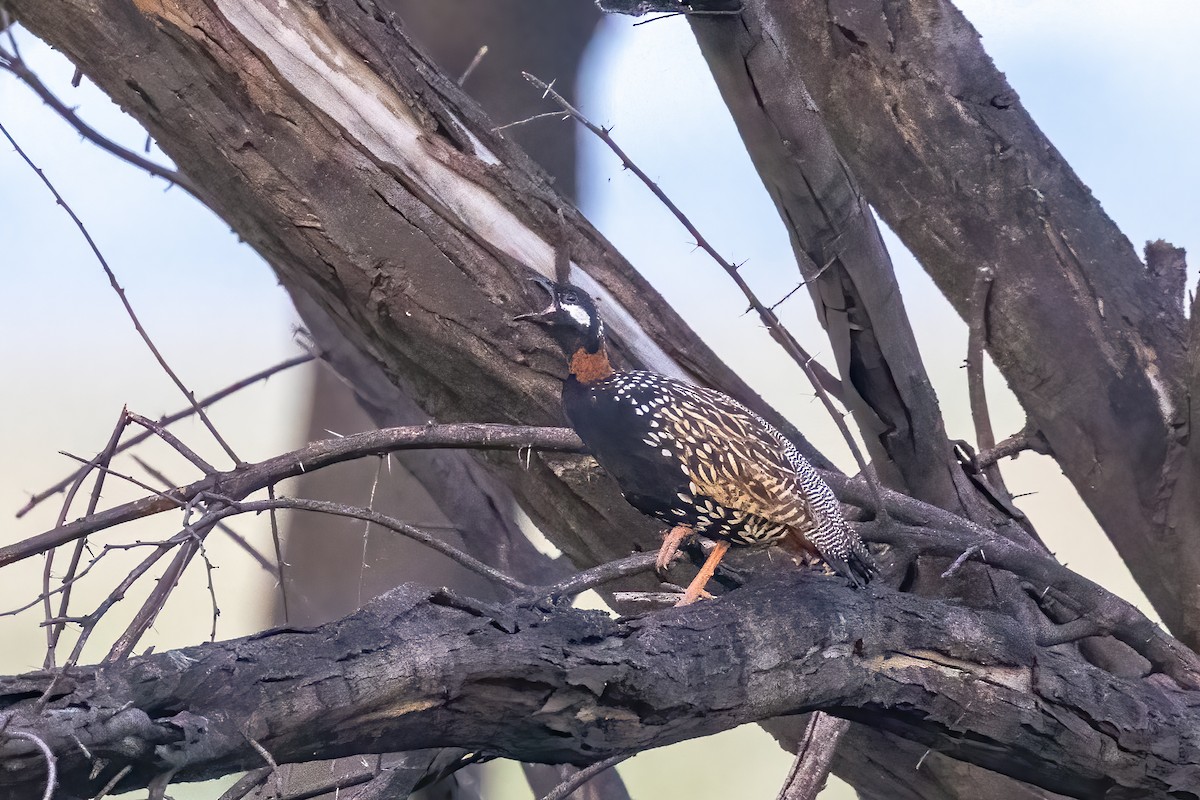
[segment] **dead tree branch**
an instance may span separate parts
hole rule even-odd
[[[1200,707],[1193,693],[1167,690],[1146,681],[1116,678],[1052,649],[1037,648],[1029,631],[1010,619],[887,590],[856,591],[829,577],[799,572],[691,608],[617,622],[594,612],[485,605],[441,592],[405,586],[348,618],[308,631],[283,630],[131,660],[119,665],[74,669],[43,713],[28,699],[51,680],[44,672],[0,680],[0,707],[14,729],[36,731],[58,758],[60,783],[71,797],[95,791],[126,765],[134,768],[115,788],[129,790],[170,769],[178,781],[213,777],[262,761],[247,740],[253,738],[281,764],[311,757],[310,733],[328,743],[329,756],[443,745],[447,732],[490,753],[527,760],[581,765],[761,719],[820,708],[890,730],[932,748],[1071,796],[1090,797],[1120,789],[1155,796],[1200,792]],[[0,743],[3,785],[16,792],[45,780],[42,755],[24,741]],[[89,750],[113,755],[98,773],[73,740],[77,737]],[[1169,752],[1157,746],[1165,723],[1178,738]]]

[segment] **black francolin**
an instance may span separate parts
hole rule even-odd
[[[574,286],[535,279],[552,297],[544,311],[516,317],[544,325],[571,359],[562,397],[567,418],[596,460],[617,482],[626,500],[641,512],[673,525],[664,540],[657,562],[660,572],[669,565],[682,542],[695,532],[717,541],[715,547],[677,605],[685,605],[697,600],[729,547],[781,543],[803,553],[815,554],[856,585],[866,584],[877,570],[864,544],[845,522],[837,499],[812,466],[779,431],[746,407],[723,393],[647,371],[613,371],[606,352],[603,323],[591,298]]]

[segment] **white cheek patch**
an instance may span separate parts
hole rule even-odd
[[[575,322],[582,328],[589,328],[591,324],[591,317],[585,309],[577,305],[568,304],[564,304],[560,306],[571,318]]]

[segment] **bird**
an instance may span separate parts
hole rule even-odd
[[[542,325],[570,360],[562,391],[563,410],[569,422],[601,467],[616,481],[625,499],[637,510],[670,525],[655,562],[660,575],[671,564],[679,547],[697,533],[716,542],[701,568],[676,605],[687,605],[708,594],[703,590],[731,546],[755,547],[778,543],[803,556],[816,556],[859,588],[879,572],[865,544],[847,524],[832,490],[789,440],[757,414],[724,393],[647,370],[615,371],[607,354],[604,323],[592,298],[579,287],[538,277],[531,279],[551,295],[546,309],[513,318]]]

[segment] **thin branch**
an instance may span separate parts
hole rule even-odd
[[[969,402],[976,435],[976,444],[979,451],[989,451],[996,445],[987,402],[983,368],[983,356],[987,341],[987,308],[995,271],[987,265],[978,269],[970,300],[968,348],[966,362]],[[992,487],[1005,495],[1009,495],[999,469],[994,461],[982,469]]]
[[[246,377],[200,400],[197,405],[202,408],[206,408],[260,381],[264,381],[281,372],[312,361],[316,356],[308,353],[284,361]],[[84,467],[45,490],[32,495],[27,503],[16,512],[16,517],[21,518],[50,497],[65,490],[82,474],[86,474],[87,467]],[[172,414],[161,417],[156,421],[159,426],[164,428],[174,423],[187,418],[195,413],[195,407],[189,407]],[[148,430],[139,433],[122,442],[115,451],[115,455],[126,451],[154,435],[153,431]]]
[[[241,800],[264,783],[275,771],[270,767],[261,767],[247,772],[232,786],[227,789],[217,800]]]
[[[309,511],[363,520],[403,535],[428,547],[446,556],[462,566],[516,593],[529,592],[529,587],[450,545],[429,533],[393,517],[368,509],[326,501],[309,500],[297,498],[279,498],[272,500],[250,501],[243,502],[229,501],[229,505],[238,513],[266,511],[272,509],[287,509]]]
[[[196,198],[200,199],[196,186],[185,176],[177,170],[160,165],[114,142],[84,122],[75,111],[55,96],[36,74],[20,57],[18,53],[0,48],[0,68],[5,69],[28,86],[57,114],[70,125],[84,138],[106,151],[134,166],[178,186]]]
[[[304,447],[269,459],[205,477],[187,486],[173,489],[161,496],[145,497],[52,529],[0,549],[0,567],[29,557],[104,529],[173,509],[192,501],[205,492],[216,492],[236,500],[288,478],[349,460],[407,449],[464,448],[486,450],[522,450],[531,448],[545,451],[576,452],[583,446],[574,431],[564,428],[486,424],[433,424],[380,429],[312,443]]]
[[[151,592],[125,630],[115,641],[103,660],[107,663],[119,661],[128,657],[147,630],[151,627],[178,584],[181,576],[203,545],[203,541],[219,518],[208,513],[193,525],[189,524],[176,536],[183,539],[172,561],[162,573]]]
[[[940,577],[944,579],[948,579],[958,572],[964,564],[974,556],[978,554],[982,557],[982,547],[977,544],[968,548],[960,555],[955,560],[941,575]]]
[[[363,586],[365,579],[365,572],[368,567],[368,549],[371,525],[371,521],[367,520],[363,530],[357,590],[357,607],[361,607],[363,602]],[[379,459],[371,487],[366,510],[373,512],[377,490],[384,467],[387,462],[387,456],[383,456]]]
[[[151,493],[158,497],[171,500],[167,494],[155,487],[130,475],[108,467],[96,465],[96,470],[105,475],[110,475]],[[64,451],[58,452],[67,458],[84,463],[90,463],[80,456]],[[182,507],[183,503],[176,503]],[[89,514],[94,512],[93,508]]]
[[[462,87],[487,54],[489,50],[488,45],[482,45],[459,78],[457,82],[458,87]]]
[[[45,787],[42,800],[52,800],[57,786],[57,760],[52,750],[44,740],[35,734],[25,731],[8,731],[6,735],[12,738],[25,740],[31,742],[42,752],[46,765],[46,773]]]
[[[142,325],[119,282],[86,227],[53,184],[20,147],[4,126],[0,123],[0,131],[11,144],[22,159],[36,174],[78,228],[106,275],[138,333],[160,366],[189,402],[205,426],[235,464],[241,463],[240,459],[220,434],[197,402],[194,394],[180,379],[167,362]]]
[[[107,469],[129,421],[127,410],[123,408],[109,440],[101,452],[86,464],[64,502],[58,521],[59,525],[63,525],[75,492],[92,468],[100,469],[94,484],[85,515],[89,516],[94,513],[98,505]],[[57,617],[67,617],[72,585],[87,542],[85,538],[77,540],[67,570],[59,584],[63,587]],[[51,669],[55,666],[56,648],[63,629],[63,625],[51,625],[46,628],[47,646],[44,668]],[[43,579],[44,609],[48,620],[50,617],[50,580],[55,551],[47,551]]]
[[[875,508],[877,514],[885,515],[879,484],[874,472],[867,463],[841,412],[835,405],[831,396],[832,391],[840,391],[840,382],[815,360],[781,323],[773,310],[760,301],[742,277],[737,267],[720,255],[685,214],[666,194],[618,145],[607,130],[594,124],[549,85],[530,73],[522,72],[525,79],[542,91],[576,121],[599,138],[620,160],[625,168],[633,172],[685,228],[695,241],[732,279],[757,313],[771,336],[799,366],[813,387],[840,432],[876,499]]]
[[[994,464],[1003,458],[1016,457],[1020,452],[1030,451],[1045,455],[1052,455],[1049,444],[1044,437],[1031,421],[1027,421],[1025,427],[1017,433],[1007,438],[991,448],[980,452],[974,457],[974,464],[977,469],[983,470]]]
[[[536,588],[531,595],[536,600],[547,598],[556,601],[561,598],[573,597],[585,591],[615,580],[648,571],[654,567],[657,556],[656,552],[639,553],[581,571],[549,586]],[[672,602],[679,598],[672,596]]]
[[[520,126],[540,119],[553,117],[561,120],[569,118],[569,115],[563,112],[556,111],[554,112],[546,112],[537,114],[492,128],[492,132],[497,132]]]
[[[279,585],[281,606],[284,624],[289,624],[290,616],[285,569],[286,565],[283,556],[281,534],[276,511],[272,509],[269,513],[270,528],[277,570],[276,576]],[[268,498],[272,500],[277,499],[275,484],[271,483],[267,487]]]
[[[197,454],[177,437],[155,422],[139,414],[129,411],[129,418],[133,422],[153,433],[174,449],[206,475],[214,474],[219,471]]]
[[[284,781],[279,765],[269,751],[254,738],[247,736],[247,740],[250,744],[269,766],[275,784],[275,788],[277,797],[282,797],[283,793]]]
[[[576,790],[601,773],[615,766],[628,759],[631,754],[620,754],[602,760],[581,769],[569,777],[544,796],[543,800],[565,800]]]
[[[92,800],[101,800],[110,793],[121,780],[133,770],[132,764],[127,764],[112,777],[101,789]]]
[[[826,785],[837,745],[849,728],[849,722],[829,715],[823,712],[813,712],[798,745],[796,757],[788,776],[776,800],[814,800]]]
[[[237,544],[239,548],[252,558],[267,572],[279,581],[281,574],[279,568],[257,550],[240,534],[224,522],[216,524],[216,529],[225,534]],[[178,485],[143,459],[135,455],[133,459],[139,466],[156,480],[169,487]],[[273,514],[271,518],[273,526],[275,519]],[[277,541],[277,528],[275,532]]]

